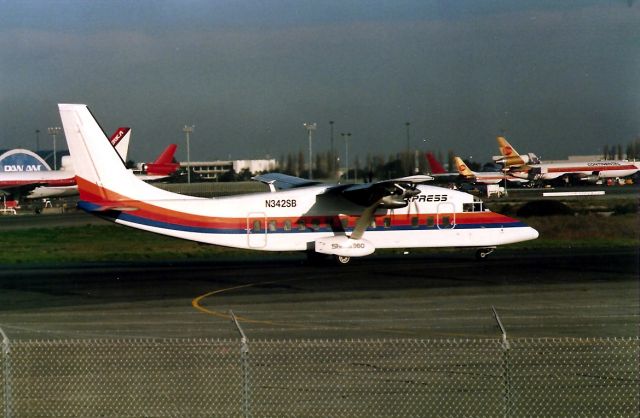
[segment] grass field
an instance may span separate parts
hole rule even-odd
[[[79,227],[61,227],[42,229],[26,229],[17,234],[3,234],[4,247],[0,255],[0,265],[8,265],[42,263],[87,262],[149,260],[181,260],[188,259],[203,260],[222,255],[226,258],[233,257],[245,257],[256,252],[205,245],[158,235],[117,225],[88,225]],[[638,213],[606,217],[595,215],[534,217],[523,220],[540,232],[540,237],[536,240],[508,246],[510,248],[528,248],[619,247],[640,246],[640,226]]]

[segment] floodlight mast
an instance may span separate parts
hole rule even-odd
[[[58,126],[53,126],[55,127],[49,127],[48,130],[49,135],[51,135],[53,139],[53,154],[54,166],[54,170],[57,170],[57,157],[56,140],[56,136],[60,134],[62,132],[62,128]]]
[[[187,166],[188,182],[190,185],[191,181],[191,177],[190,174],[191,170],[190,159],[190,134],[194,132],[195,125],[185,125],[182,129],[186,136],[187,154]]]
[[[303,123],[304,128],[307,130],[308,134],[309,149],[309,153],[308,178],[311,179],[313,178],[312,173],[313,166],[312,153],[312,136],[313,132],[317,129],[317,125],[314,121],[314,123]]]
[[[341,135],[345,141],[345,159],[346,169],[345,180],[348,181],[349,179],[349,150],[348,141],[352,135],[350,132],[346,132],[348,133],[341,133]]]

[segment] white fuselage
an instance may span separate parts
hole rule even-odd
[[[514,176],[525,179],[544,180],[553,180],[567,175],[585,178],[592,176],[599,178],[609,178],[626,177],[632,175],[640,170],[640,163],[621,160],[619,161],[601,161],[579,162],[555,163],[529,165],[512,169],[509,173]]]
[[[183,239],[224,246],[272,251],[290,251],[313,250],[315,240],[334,236],[349,235],[362,212],[363,208],[346,200],[326,197],[327,185],[276,192],[212,199],[185,198],[148,201],[138,210],[120,212],[113,220],[121,224]],[[419,186],[420,194],[411,198],[407,206],[399,209],[380,209],[375,212],[374,222],[361,237],[376,248],[450,247],[485,247],[511,243],[537,238],[537,231],[511,218],[481,209],[481,202],[475,201],[473,196],[462,192],[431,186]],[[132,207],[141,206],[131,200]]]

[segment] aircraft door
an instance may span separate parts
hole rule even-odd
[[[437,220],[436,222],[438,229],[451,229],[455,228],[455,207],[453,203],[449,202],[445,202],[438,205]]]
[[[264,248],[267,244],[267,219],[265,213],[259,212],[247,214],[247,226],[246,230],[247,232],[248,248]]]

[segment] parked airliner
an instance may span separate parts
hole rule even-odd
[[[24,196],[28,199],[35,199],[73,196],[78,194],[78,189],[76,185],[74,168],[70,157],[66,156],[62,158],[61,169],[31,172],[0,172],[0,190],[10,194],[17,200]],[[154,162],[143,163],[144,171],[135,175],[145,181],[159,180],[168,177],[179,168],[179,163],[172,162],[176,149],[176,144],[169,144]],[[131,133],[130,127],[119,127],[109,140],[123,160],[126,161]]]
[[[506,173],[498,172],[475,172],[468,167],[461,158],[456,156],[454,159],[455,164],[458,170],[459,175],[463,177],[465,180],[474,184],[497,184],[506,180],[510,182],[521,183],[526,183],[528,180],[515,177]]]
[[[594,182],[606,178],[620,178],[632,175],[640,170],[640,162],[632,162],[625,160],[607,160],[580,162],[543,163],[533,154],[520,155],[504,137],[497,137],[501,156],[494,157],[495,162],[504,164],[508,174],[523,179],[540,182],[550,181],[563,178],[568,182],[572,180]]]
[[[520,221],[485,209],[481,201],[467,193],[421,184],[430,180],[430,176],[414,176],[366,184],[326,185],[293,177],[272,175],[262,179],[272,185],[272,192],[207,199],[182,195],[159,189],[136,178],[124,165],[85,104],[60,104],[59,109],[70,152],[73,159],[80,196],[79,206],[87,211],[120,224],[164,235],[216,245],[267,251],[303,251],[333,255],[342,264],[354,257],[366,256],[381,248],[442,247],[476,247],[478,256],[483,258],[497,246],[538,238],[538,232]],[[278,187],[278,183],[290,186],[289,188]]]
[[[77,189],[75,181],[75,174],[70,156],[62,157],[61,166],[59,170],[26,171],[8,172],[0,172],[0,191],[4,192],[13,196],[15,200],[19,200],[23,196],[30,199],[68,196],[77,194]],[[131,133],[130,127],[119,127],[109,139],[109,141],[123,159],[126,160]]]

